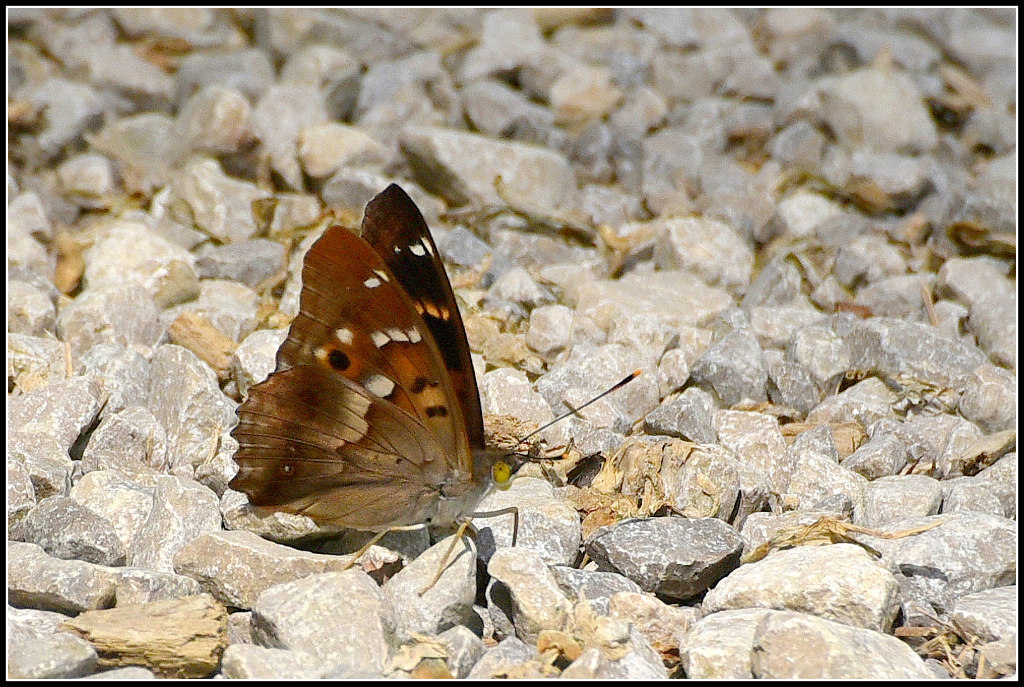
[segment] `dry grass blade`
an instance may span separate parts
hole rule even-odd
[[[860,534],[885,539],[896,539],[916,535],[940,525],[942,521],[935,521],[919,526],[895,532],[886,532],[853,524],[842,520],[835,516],[824,516],[811,524],[782,529],[769,540],[744,556],[743,563],[759,561],[773,551],[809,545],[824,545],[840,543],[850,543],[858,545],[877,557],[881,555],[868,545],[850,536],[852,534]]]

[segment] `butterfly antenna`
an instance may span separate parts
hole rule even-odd
[[[640,375],[642,371],[637,369],[611,387],[607,389],[585,403],[576,408],[572,408],[567,412],[550,421],[522,438],[518,441],[513,450],[527,440],[560,421],[568,417],[576,414],[583,409],[624,386]]]

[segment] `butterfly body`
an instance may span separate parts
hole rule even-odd
[[[464,328],[452,291],[425,222],[411,198],[393,184],[367,204],[361,237],[341,227],[332,227],[306,252],[299,312],[278,352],[276,372],[249,390],[249,396],[238,409],[239,423],[232,433],[240,445],[234,459],[241,469],[229,486],[246,494],[257,509],[305,514],[320,523],[374,531],[424,523],[447,523],[470,511],[491,486],[491,468],[503,455],[485,447],[479,398]]]

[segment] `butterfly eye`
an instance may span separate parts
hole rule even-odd
[[[497,489],[507,489],[510,485],[510,480],[512,473],[512,469],[510,465],[503,461],[497,461],[492,467],[491,471],[494,484]]]

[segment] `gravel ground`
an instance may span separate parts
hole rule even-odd
[[[1017,14],[1014,9],[573,10],[76,9],[8,11],[8,677],[335,677],[914,678],[1016,676],[1016,416]],[[305,517],[255,514],[231,481],[237,399],[268,374],[298,302],[302,257],[329,213],[355,227],[368,200],[392,181],[406,188],[428,220],[459,297],[489,428],[520,436],[640,368],[630,385],[544,432],[540,451],[566,452],[564,460],[524,468],[509,490],[488,495],[479,508],[520,507],[519,540],[512,548],[510,516],[478,520],[434,587],[420,596],[448,549],[447,532],[391,533],[355,568],[344,570],[360,536],[323,530]]]

